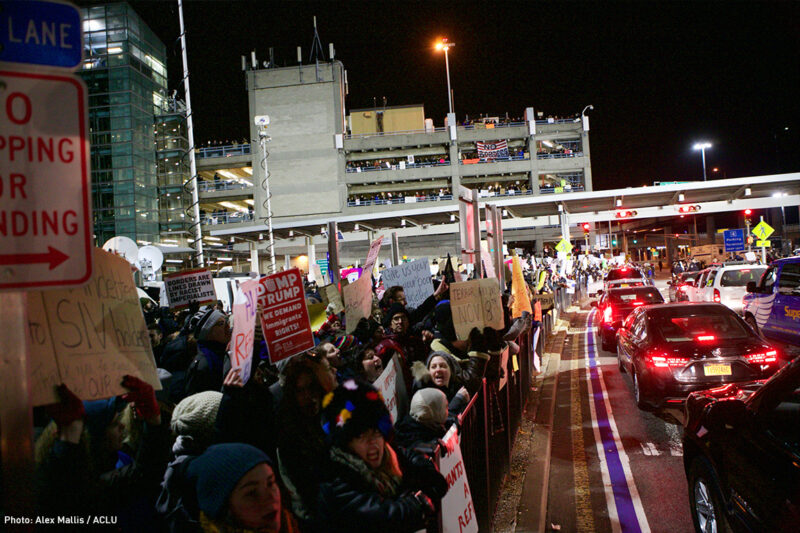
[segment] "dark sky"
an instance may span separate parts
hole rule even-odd
[[[706,152],[709,171],[716,165],[728,178],[800,170],[800,2],[635,2],[631,3],[521,2],[298,2],[294,1],[216,2],[189,0],[185,5],[196,141],[246,137],[250,127],[240,56],[255,49],[260,61],[268,59],[268,47],[274,47],[277,65],[296,65],[296,46],[301,45],[306,62],[313,36],[312,15],[316,15],[326,57],[330,41],[348,72],[350,92],[346,102],[349,109],[367,107],[386,96],[388,105],[424,103],[426,114],[441,126],[447,110],[446,82],[443,56],[431,48],[436,37],[447,36],[456,44],[449,57],[458,118],[480,114],[521,116],[526,105],[553,115],[572,115],[592,103],[590,139],[595,190],[703,177],[700,156],[690,145],[703,138],[715,146]],[[176,2],[137,2],[131,4],[167,45],[171,88],[182,90]]]

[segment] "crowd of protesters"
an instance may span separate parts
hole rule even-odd
[[[63,384],[57,391],[62,402],[36,409],[36,492],[40,516],[108,515],[114,517],[118,531],[216,532],[263,531],[435,531],[437,511],[449,486],[431,458],[439,442],[481,387],[483,378],[496,385],[502,374],[499,354],[506,348],[517,352],[516,338],[541,322],[541,306],[534,315],[511,319],[511,293],[503,294],[505,322],[502,330],[474,328],[466,340],[457,337],[449,300],[449,284],[444,277],[435,277],[435,293],[416,308],[409,308],[402,287],[375,287],[373,313],[349,329],[342,314],[331,313],[314,335],[316,348],[272,365],[260,326],[256,326],[252,376],[245,382],[231,364],[228,352],[233,324],[220,305],[175,312],[143,303],[162,391],[130,375],[121,384],[128,392],[121,396],[101,401],[82,401]],[[399,365],[408,400],[394,421],[377,389],[371,386],[393,359]],[[528,293],[551,291],[557,280],[552,268],[528,271]],[[320,297],[313,283],[307,283],[307,299],[317,301]]]

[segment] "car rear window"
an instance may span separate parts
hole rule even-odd
[[[638,290],[634,289],[630,290],[616,290],[609,292],[609,302],[613,304],[632,304],[635,300],[644,303],[642,304],[662,303],[664,302],[663,298],[657,290],[649,288],[645,290]]]
[[[723,272],[720,282],[721,287],[742,287],[751,281],[758,282],[761,276],[766,269],[764,268],[752,268],[748,269],[744,269],[730,270]]]
[[[652,331],[657,331],[666,342],[673,343],[694,341],[701,342],[749,338],[750,334],[735,314],[726,309],[686,305],[654,310],[649,313]]]
[[[681,275],[681,280],[685,282],[692,281],[693,281],[697,278],[700,273],[699,272],[695,272],[689,274],[685,273]]]
[[[607,281],[629,278],[642,278],[641,274],[636,270],[632,268],[627,268],[623,269],[614,269],[610,270],[607,276]]]

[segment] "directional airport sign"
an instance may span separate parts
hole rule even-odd
[[[30,0],[4,0],[0,5],[0,62],[74,69],[80,65],[83,51],[80,13],[76,7],[65,2]]]
[[[752,233],[757,236],[761,240],[766,240],[774,233],[774,229],[762,220],[760,223],[753,228]]]
[[[743,251],[746,249],[745,236],[745,229],[733,229],[731,230],[725,230],[723,234],[724,240],[724,248],[725,252],[732,252]]]
[[[6,86],[0,94],[0,274],[0,290],[82,285],[91,276],[93,244],[91,218],[87,94],[86,84],[74,76],[0,70],[0,77]]]

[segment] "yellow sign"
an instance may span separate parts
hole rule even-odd
[[[572,249],[573,247],[569,241],[565,239],[562,239],[556,246],[555,248],[557,252],[564,252],[569,253]]]
[[[567,181],[565,179],[561,179],[560,182],[561,187],[566,187]]]
[[[559,194],[557,193],[562,193],[564,192],[564,188],[562,187],[555,187],[554,192],[554,193]]]
[[[771,241],[767,240],[759,240],[756,242],[756,246],[761,247],[771,247]]]
[[[758,237],[762,241],[767,239],[774,233],[774,229],[765,222],[761,221],[760,223],[753,228],[752,233]]]

